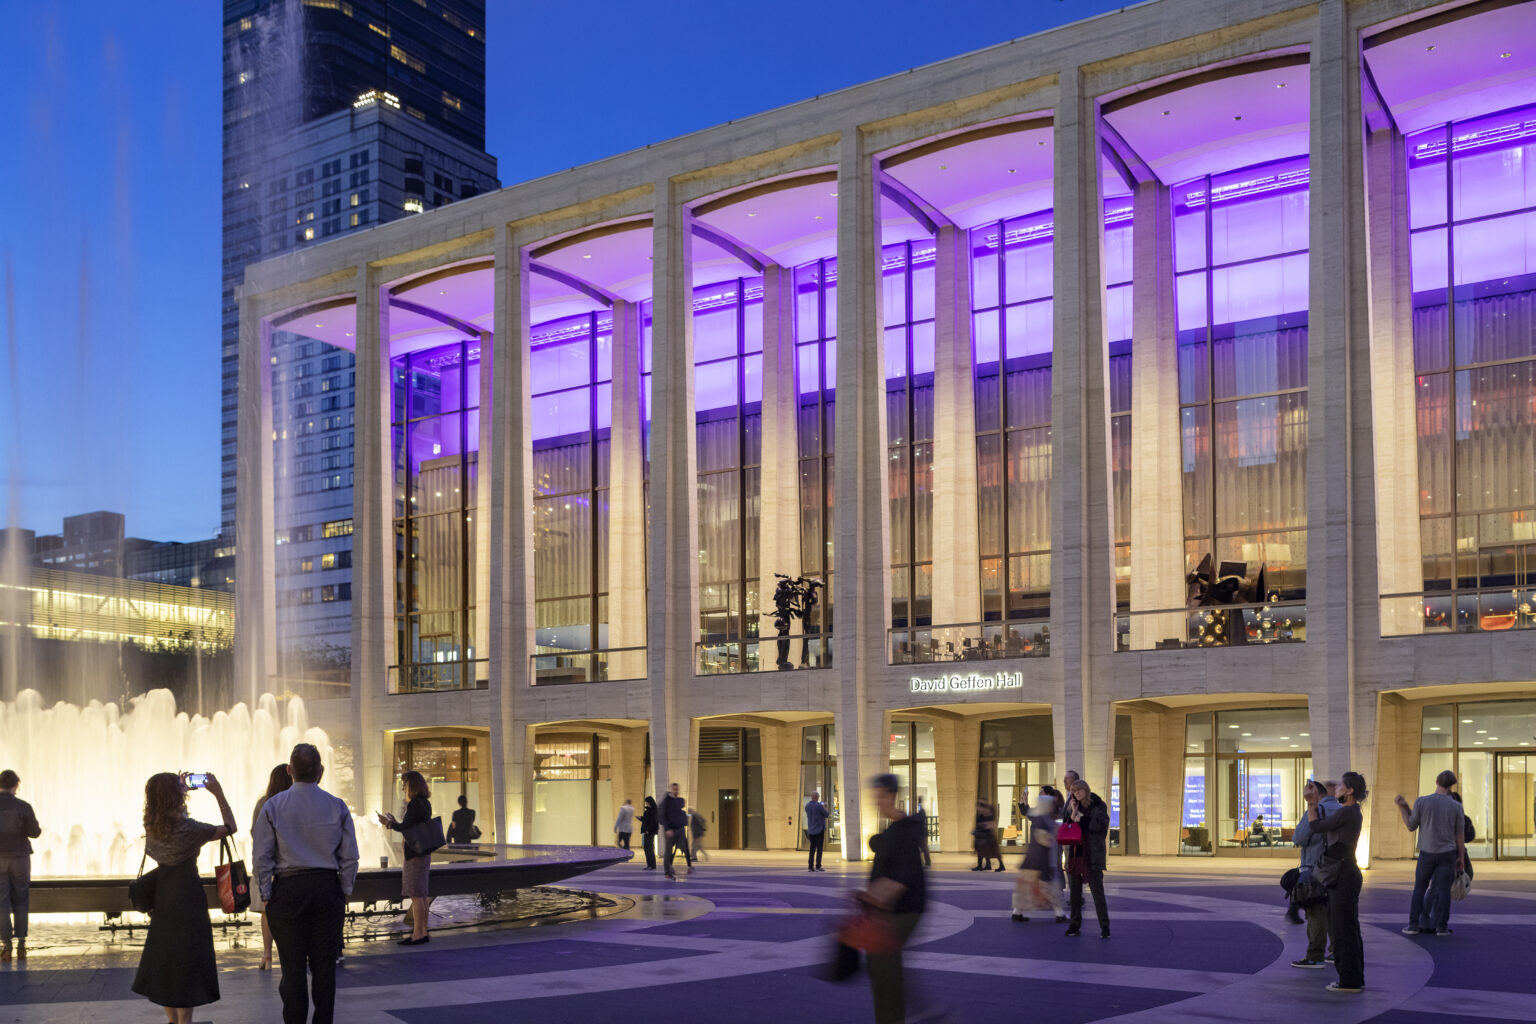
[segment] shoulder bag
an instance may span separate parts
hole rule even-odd
[[[1311,879],[1326,889],[1334,889],[1338,884],[1344,864],[1343,859],[1332,854],[1332,847],[1328,847],[1310,873]]]
[[[446,841],[441,817],[434,817],[402,830],[402,836],[408,855],[421,856],[429,854],[445,845]]]
[[[1455,901],[1464,900],[1470,893],[1472,889],[1472,877],[1464,870],[1457,874],[1451,887],[1451,898]]]
[[[1082,831],[1080,823],[1063,823],[1058,829],[1056,839],[1059,844],[1078,844],[1082,842]]]
[[[220,840],[220,861],[216,867],[215,875],[222,911],[228,915],[248,909],[250,905],[249,875],[243,860],[234,858],[227,838]]]
[[[147,860],[147,849],[142,857],[138,875],[128,886],[129,903],[134,911],[149,915],[153,910],[159,870],[158,866],[147,873],[144,872],[144,865]]]

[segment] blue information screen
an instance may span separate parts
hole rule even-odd
[[[1204,825],[1206,820],[1205,811],[1205,775],[1186,776],[1184,790],[1183,826],[1187,827]]]

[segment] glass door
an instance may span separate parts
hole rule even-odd
[[[983,796],[996,807],[1000,842],[1004,845],[1017,845],[1027,840],[1026,823],[1017,803],[1027,787],[1032,804],[1042,785],[1053,784],[1054,761],[997,760],[991,762],[990,779],[984,777]],[[967,823],[974,818],[974,809],[968,809]]]
[[[1524,754],[1497,754],[1496,761],[1497,799],[1495,837],[1497,859],[1536,859],[1536,756]]]

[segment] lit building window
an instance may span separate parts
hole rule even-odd
[[[313,240],[315,236],[315,232],[313,227],[304,229],[304,241]]]
[[[322,538],[332,538],[353,535],[353,521],[350,517],[346,519],[325,522],[322,527]]]
[[[253,27],[253,20],[247,16],[240,19],[240,31],[250,31]]]
[[[836,259],[824,259],[797,267],[794,272],[795,311],[796,403],[800,508],[801,575],[822,579],[824,586],[811,616],[801,625],[804,633],[831,633],[833,629],[834,577],[834,451],[837,309]]]
[[[897,628],[932,624],[932,554],[932,485],[934,445],[934,338],[936,245],[931,239],[890,245],[883,248],[883,306],[889,474],[891,625]]]
[[[442,95],[442,101],[444,105],[456,111],[462,110],[462,106],[461,102],[458,98],[443,90]]]
[[[349,204],[352,207],[356,207],[359,205],[360,199],[359,193],[354,192],[350,195]]]
[[[1129,195],[1105,200],[1104,206],[1104,249],[1105,317],[1109,349],[1110,435],[1114,523],[1116,601],[1118,610],[1124,612],[1130,609],[1130,559],[1132,407],[1132,262],[1133,200]]]
[[[335,553],[326,553],[321,556],[321,569],[331,569],[336,568],[337,561],[337,557]]]
[[[418,197],[407,197],[403,202],[403,208],[406,213],[418,213],[423,212],[424,208],[423,199]]]
[[[351,213],[349,220],[350,227],[357,227],[359,224],[359,215],[356,213]]]

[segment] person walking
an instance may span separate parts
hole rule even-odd
[[[681,797],[679,784],[674,782],[669,787],[668,793],[662,798],[659,808],[659,819],[664,845],[664,876],[675,881],[676,877],[673,866],[675,853],[680,847],[689,873],[693,871],[688,839],[688,816],[685,803]]]
[[[262,899],[259,886],[252,886],[249,894],[251,899],[250,911],[261,916],[262,956],[258,966],[260,970],[270,970],[274,943],[269,923],[265,915],[265,905]],[[257,822],[260,817],[262,809],[268,800],[291,787],[292,781],[287,764],[281,764],[274,767],[269,774],[269,781],[265,792],[256,802],[252,817],[252,835],[254,836]]]
[[[808,842],[808,871],[822,871],[822,857],[829,811],[821,800],[819,791],[814,791],[805,805],[805,832]]]
[[[282,974],[279,990],[282,999],[284,1024],[305,1024],[313,1001],[313,1024],[333,1024],[337,961],[341,951],[345,906],[356,881],[359,855],[351,815],[345,802],[319,788],[324,769],[317,747],[303,742],[292,749],[288,766],[292,787],[267,799],[253,830],[253,857],[257,882],[276,943]]]
[[[626,850],[630,850],[630,839],[633,831],[635,814],[631,799],[625,799],[619,811],[614,826],[614,831],[617,836],[617,846]]]
[[[458,808],[452,814],[446,837],[447,843],[461,845],[472,844],[478,840],[481,834],[479,828],[475,825],[476,811],[468,807],[467,797],[462,794],[457,798]]]
[[[1085,881],[1091,891],[1102,939],[1110,938],[1110,926],[1103,886],[1103,877],[1107,864],[1107,836],[1109,828],[1108,810],[1102,799],[1080,777],[1073,781],[1072,796],[1074,821],[1081,826],[1081,842],[1068,848],[1066,871],[1070,888],[1069,925],[1066,936],[1072,937],[1080,935],[1083,905],[1083,886]]]
[[[1052,794],[1041,792],[1034,807],[1029,806],[1027,786],[1022,792],[1019,805],[1025,816],[1028,844],[1014,892],[1012,920],[1016,922],[1028,922],[1027,912],[1036,909],[1048,909],[1052,911],[1056,923],[1067,923],[1062,902],[1062,888],[1056,876],[1059,860],[1056,837],[1058,827],[1054,815],[1056,801]]]
[[[190,775],[167,772],[152,775],[145,785],[145,855],[156,862],[152,915],[132,990],[163,1008],[170,1024],[191,1024],[193,1008],[219,1001],[220,993],[208,905],[196,862],[203,845],[237,833],[234,816],[213,773],[205,776],[204,786],[217,802],[224,823],[217,826],[192,820],[185,810]]]
[[[1004,865],[997,835],[997,810],[985,800],[977,799],[975,825],[973,829],[973,841],[978,863],[971,870],[976,871],[991,870],[991,862],[994,857],[998,860],[996,871],[1004,871]]]
[[[922,853],[925,868],[931,866],[931,857],[930,844],[928,836],[928,815],[923,803],[923,798],[920,794],[916,799],[916,808],[913,815],[921,825],[923,834]]]
[[[1363,880],[1356,859],[1356,851],[1363,826],[1363,818],[1360,805],[1367,795],[1366,780],[1357,772],[1345,772],[1334,788],[1334,796],[1340,807],[1326,815],[1319,804],[1310,805],[1307,812],[1312,831],[1324,834],[1326,845],[1317,870],[1327,866],[1329,861],[1337,862],[1339,870],[1336,882],[1329,894],[1329,932],[1332,939],[1338,979],[1327,986],[1329,991],[1357,993],[1364,988],[1364,959],[1359,917],[1359,901]]]
[[[657,805],[653,797],[645,796],[643,804],[643,808],[640,819],[640,826],[646,862],[645,870],[655,870],[657,866],[656,841],[659,826]]]
[[[31,841],[42,834],[31,805],[15,796],[21,780],[14,770],[0,771],[0,963],[12,960],[14,939],[16,960],[26,960],[26,942],[28,931]]]
[[[1463,805],[1454,798],[1452,791],[1457,781],[1454,771],[1446,770],[1437,774],[1435,793],[1417,798],[1412,807],[1400,793],[1395,802],[1409,831],[1418,831],[1418,849],[1414,886],[1410,902],[1408,923],[1402,934],[1413,935],[1431,931],[1439,937],[1452,934],[1448,924],[1451,899],[1451,885],[1456,873],[1462,871],[1466,861]]]
[[[402,871],[402,897],[409,900],[411,905],[412,934],[408,939],[398,941],[398,945],[409,946],[424,944],[431,940],[428,933],[429,883],[431,853],[420,851],[407,839],[404,844],[405,859]],[[432,819],[429,787],[424,777],[417,771],[407,771],[402,774],[402,793],[407,801],[403,820],[396,820],[392,814],[380,812],[377,816],[380,824],[395,831],[403,833]]]
[[[707,826],[702,816],[694,809],[690,807],[687,810],[689,821],[689,830],[691,842],[691,853],[694,861],[707,861],[709,858],[704,848],[704,836],[707,831]]]
[[[876,1024],[900,1024],[907,1019],[908,992],[905,982],[902,950],[920,921],[926,906],[926,878],[920,854],[924,833],[915,815],[904,815],[898,804],[899,780],[894,774],[881,774],[870,782],[880,818],[890,821],[885,830],[869,839],[874,856],[868,886],[856,897],[884,922],[896,944],[890,953],[867,953],[867,967],[871,986]]]
[[[1324,900],[1307,905],[1304,909],[1308,943],[1306,955],[1301,959],[1291,962],[1293,967],[1308,969],[1321,969],[1327,966],[1326,956],[1329,942],[1328,903]],[[1293,844],[1300,849],[1299,880],[1310,876],[1323,854],[1326,844],[1324,835],[1313,829],[1306,810],[1298,821],[1293,833]],[[1339,804],[1330,793],[1334,783],[1309,780],[1304,784],[1303,795],[1307,810],[1317,805],[1323,817],[1339,809]],[[1301,923],[1296,916],[1296,904],[1288,905],[1287,915],[1294,923]]]

